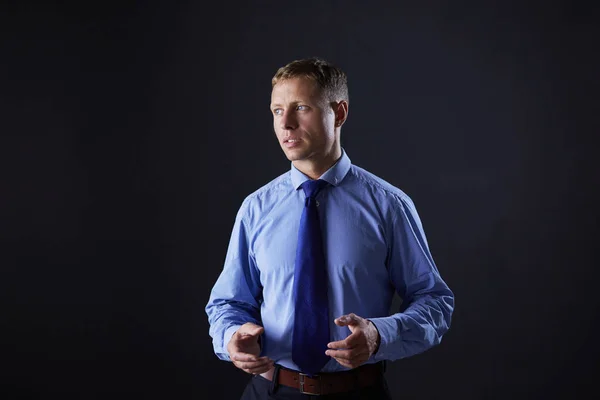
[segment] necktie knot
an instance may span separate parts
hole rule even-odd
[[[301,186],[307,198],[314,198],[322,188],[324,188],[328,183],[328,182],[324,180],[319,179],[317,180],[308,180],[304,182]]]

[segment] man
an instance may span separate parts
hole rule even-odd
[[[324,399],[389,399],[390,395],[383,375],[385,362],[407,357],[424,351],[438,344],[450,325],[454,304],[453,294],[441,277],[431,256],[421,222],[412,201],[404,192],[352,163],[340,142],[341,128],[348,116],[349,104],[346,74],[341,69],[321,59],[311,58],[292,62],[278,70],[272,80],[271,109],[275,134],[286,156],[291,162],[291,169],[245,198],[237,214],[223,269],[211,292],[206,308],[215,352],[218,357],[253,375],[241,399],[307,399],[317,395]],[[403,300],[400,312],[389,314],[395,290]]]

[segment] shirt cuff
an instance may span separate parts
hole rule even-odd
[[[380,317],[378,318],[368,318],[375,326],[379,332],[380,340],[379,346],[376,353],[371,356],[377,360],[381,360],[394,359],[393,350],[393,343],[399,341],[400,323],[398,319],[393,317]]]

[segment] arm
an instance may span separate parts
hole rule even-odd
[[[401,312],[385,317],[370,319],[376,327],[380,335],[379,347],[374,356],[376,360],[394,360],[411,356],[423,352],[439,343],[449,328],[454,307],[454,295],[441,277],[431,256],[419,217],[410,198],[406,196],[400,199],[399,208],[393,221],[388,263],[390,278],[400,296],[403,300]]]
[[[245,202],[238,212],[232,232],[223,269],[212,289],[208,303],[205,308],[210,326],[209,333],[213,340],[214,351],[219,359],[231,361],[227,346],[234,333],[245,323],[250,323],[261,326],[260,305],[262,301],[262,287],[260,283],[259,273],[249,250],[248,229],[243,217],[247,205]]]

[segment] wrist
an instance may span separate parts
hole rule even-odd
[[[368,320],[369,325],[371,325],[371,328],[374,332],[374,336],[376,336],[376,340],[375,347],[372,353],[373,355],[376,354],[379,349],[381,341],[381,337],[378,329],[376,325],[370,320]]]

